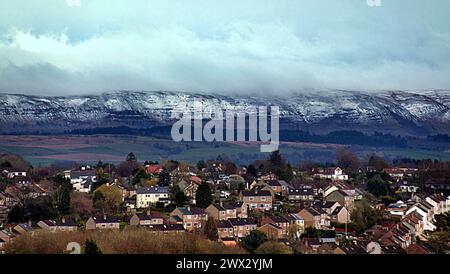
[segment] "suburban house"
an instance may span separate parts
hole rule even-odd
[[[97,181],[96,180],[96,170],[89,167],[81,167],[80,170],[68,170],[64,171],[64,176],[65,178],[70,180],[71,183],[76,191],[85,192],[87,192],[91,191],[92,183]]]
[[[158,225],[162,225],[163,223],[163,219],[160,213],[156,212],[149,211],[146,213],[137,213],[133,215],[130,219],[130,225],[135,226],[143,226]]]
[[[426,199],[424,200],[428,203],[433,206],[433,210],[434,214],[442,214],[447,212],[450,211],[450,199],[442,195],[436,194],[424,198]]]
[[[411,237],[412,236],[414,232],[411,228],[407,226],[402,223],[398,223],[395,227],[385,234],[380,238],[380,242],[385,245],[396,245],[400,246],[406,249],[414,241],[416,240]]]
[[[181,223],[186,230],[191,231],[197,229],[201,229],[208,218],[208,214],[202,208],[193,207],[187,206],[189,207],[179,207],[175,209],[171,212],[170,217],[171,221],[175,223]]]
[[[399,190],[403,193],[415,193],[420,189],[418,188],[420,187],[411,185],[405,184],[403,184],[399,186]]]
[[[253,209],[258,210],[267,211],[272,209],[272,206],[273,198],[270,192],[265,190],[260,190],[256,187],[251,190],[245,191],[241,191],[240,198],[240,200],[245,203],[244,204],[248,205],[249,209]]]
[[[145,170],[148,175],[156,175],[160,174],[163,170],[163,169],[162,165],[156,164],[147,164],[149,165],[145,165]]]
[[[316,206],[318,206],[324,210],[326,212],[331,215],[334,211],[334,210],[342,205],[337,202],[325,202],[323,203],[317,203]]]
[[[355,255],[362,254],[367,254],[366,247],[366,246],[359,244],[353,244],[349,245],[341,245],[337,246],[334,250],[334,254],[351,254]]]
[[[425,201],[416,204],[412,206],[406,211],[405,215],[409,215],[413,212],[417,212],[416,216],[420,216],[421,221],[423,225],[423,229],[433,231],[437,228],[434,224],[434,217],[433,206]]]
[[[154,186],[152,187],[141,187],[136,190],[136,207],[139,208],[147,208],[153,204],[157,203],[158,202],[162,202],[166,204],[170,203],[170,195],[169,188],[167,187]]]
[[[354,202],[358,200],[361,200],[362,198],[363,193],[358,189],[339,189],[332,192],[326,196],[324,197],[325,201],[330,202],[337,202],[343,206],[344,206],[351,209],[354,207]]]
[[[235,239],[235,235],[234,232],[233,227],[229,220],[223,219],[225,220],[219,220],[217,224],[217,227],[219,239],[220,239],[223,241],[225,239]]]
[[[27,177],[27,171],[22,169],[17,169],[11,168],[13,169],[9,169],[3,170],[6,172],[4,172],[7,176],[7,177],[11,179],[17,177]]]
[[[321,179],[329,179],[335,181],[347,181],[348,179],[348,175],[343,173],[343,171],[341,168],[337,167],[331,167],[323,169],[319,169],[314,173],[314,177],[317,177]]]
[[[269,215],[265,216],[264,216],[261,221],[261,225],[270,224],[272,224],[281,229],[281,237],[276,238],[286,238],[288,234],[288,230],[290,225],[290,220],[287,218],[283,216]]]
[[[291,186],[285,181],[283,180],[268,180],[270,181],[265,181],[264,184],[270,188],[276,195],[286,196],[288,195],[288,191]]]
[[[389,205],[385,208],[385,212],[386,212],[394,217],[403,217],[408,207],[408,205],[402,201],[401,200],[394,203],[393,203]]]
[[[54,232],[57,231],[77,231],[78,227],[76,223],[73,220],[69,219],[64,219],[64,218],[61,220],[43,220],[38,222],[37,224],[40,228]]]
[[[11,207],[15,205],[18,201],[14,196],[7,192],[1,192],[0,190],[0,206]]]
[[[241,238],[245,237],[253,230],[257,229],[257,224],[255,219],[251,218],[231,218],[231,219],[219,221],[218,228],[219,238]]]
[[[271,239],[276,240],[285,239],[287,234],[286,234],[284,229],[272,223],[267,223],[261,226],[257,229],[265,233],[268,238]]]
[[[245,207],[243,202],[239,202],[241,203],[230,203],[222,204],[224,203],[216,204],[212,204],[205,209],[205,210],[209,217],[213,218],[217,220],[224,220],[232,218],[246,218],[247,216],[247,208]]]
[[[314,201],[314,192],[313,188],[305,187],[301,187],[303,188],[289,188],[288,193],[288,197],[289,201],[293,201],[310,202]]]
[[[90,218],[89,218],[87,222],[86,223],[86,230],[105,229],[115,229],[119,230],[120,228],[120,219],[114,217],[108,216],[94,216]]]
[[[304,219],[305,228],[312,227],[318,229],[320,229],[325,228],[330,226],[330,217],[325,211],[318,207],[310,207],[302,209],[300,212],[296,213]]]
[[[6,243],[7,244],[9,243],[15,238],[15,234],[8,229],[2,229],[4,230],[0,230],[0,251],[3,251]]]
[[[183,179],[179,181],[176,183],[184,193],[187,197],[191,197],[191,198],[195,197],[198,187],[201,183],[202,182],[201,179],[196,176],[190,176],[190,178],[188,179]]]
[[[151,231],[159,233],[184,233],[185,231],[183,225],[179,224],[152,224],[145,227]]]
[[[303,228],[304,228],[305,225],[304,220],[301,216],[295,213],[290,213],[286,215],[286,219],[287,217],[290,222],[290,225],[297,225]]]
[[[94,182],[93,182],[92,178],[89,178],[84,181],[77,182],[72,185],[75,190],[79,192],[88,193],[92,191],[92,186]]]
[[[406,177],[412,177],[416,172],[417,174],[418,170],[417,168],[406,168],[399,167],[395,168],[387,168],[383,169],[383,172],[387,174],[397,181],[404,179]]]
[[[17,224],[17,225],[13,227],[13,231],[17,234],[23,234],[21,235],[29,234],[33,235],[34,231],[37,230],[33,226],[31,222],[27,223],[23,223]]]
[[[334,211],[330,214],[331,220],[331,222],[338,223],[346,223],[351,222],[350,215],[350,214],[346,208],[342,206],[339,206],[334,209]]]

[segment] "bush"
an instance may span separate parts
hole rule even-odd
[[[292,254],[292,250],[286,245],[282,243],[274,241],[269,241],[260,245],[255,251],[256,254]]]
[[[85,254],[88,255],[95,255],[102,254],[102,252],[100,248],[99,248],[94,240],[86,240],[85,243]]]
[[[252,253],[262,244],[268,240],[266,234],[261,231],[257,230],[252,230],[249,235],[245,237],[242,241],[242,246],[248,251]]]

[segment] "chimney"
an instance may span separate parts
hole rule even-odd
[[[64,217],[63,216],[61,220],[63,224],[64,223],[66,222],[66,221]]]
[[[32,226],[32,222],[30,218],[28,221],[28,226],[31,227]]]
[[[223,201],[221,199],[220,204],[220,206],[223,207]]]

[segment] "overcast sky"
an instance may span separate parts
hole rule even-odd
[[[292,92],[312,89],[343,89],[362,90],[450,88],[450,0],[381,0],[381,7],[369,7],[365,0],[163,0],[0,0],[0,92],[57,95],[103,92],[113,90],[176,90],[224,93],[259,93]]]

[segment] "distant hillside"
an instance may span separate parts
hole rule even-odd
[[[31,165],[20,156],[15,154],[0,154],[0,169],[13,167],[14,168],[25,169],[25,170],[29,168],[30,166]]]
[[[422,136],[450,134],[450,91],[433,91],[423,92],[399,91],[372,93],[349,91],[329,91],[291,94],[290,96],[229,96],[198,94],[178,92],[147,92],[119,91],[98,95],[84,96],[50,97],[4,94],[0,94],[0,134],[22,133],[45,134],[62,134],[77,131],[105,129],[128,129],[128,134],[141,134],[147,131],[161,131],[167,135],[167,129],[172,123],[170,117],[171,111],[188,107],[195,111],[194,102],[201,102],[206,107],[218,107],[224,109],[228,107],[247,107],[267,105],[279,106],[281,111],[280,118],[282,131],[292,131],[296,139],[295,134],[299,136],[305,132],[312,135],[326,135],[331,132],[352,131],[371,135],[376,132],[398,136]]]

